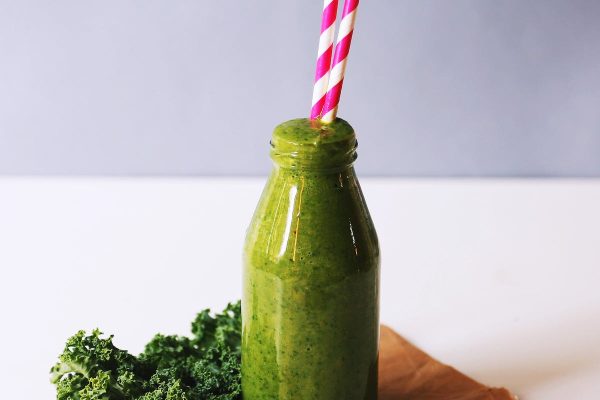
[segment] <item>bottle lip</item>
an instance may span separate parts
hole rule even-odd
[[[356,149],[358,144],[354,130],[346,121],[339,119],[329,124],[325,124],[318,120],[298,119],[287,121],[277,126],[273,132],[271,143],[271,157],[277,165],[282,167],[321,170],[326,170],[344,168],[350,166],[357,158]]]

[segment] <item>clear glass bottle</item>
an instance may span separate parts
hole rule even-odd
[[[271,399],[288,400],[373,400],[377,398],[377,375],[379,324],[379,250],[377,236],[353,167],[357,144],[353,128],[345,120],[338,119],[329,125],[303,118],[282,123],[274,131],[271,143],[271,156],[275,163],[248,231],[244,250],[242,354],[242,387],[245,400]]]

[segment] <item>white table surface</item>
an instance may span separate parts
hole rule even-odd
[[[382,320],[431,354],[487,384],[510,387],[525,400],[600,399],[600,180],[432,180],[362,179],[363,188],[379,234],[382,250]],[[0,302],[2,321],[0,332],[2,399],[49,399],[55,397],[47,375],[66,338],[79,329],[97,327],[116,336],[115,343],[136,353],[155,332],[184,334],[196,312],[206,307],[219,308],[240,297],[240,254],[245,231],[265,179],[198,179],[0,178]]]

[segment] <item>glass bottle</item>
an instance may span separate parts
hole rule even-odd
[[[271,142],[271,157],[275,163],[247,233],[244,254],[242,317],[242,387],[244,400],[375,400],[377,396],[377,375],[379,324],[379,249],[377,236],[353,167],[357,144],[354,130],[346,121],[339,119],[330,124],[306,119],[296,119],[281,124],[274,130]]]

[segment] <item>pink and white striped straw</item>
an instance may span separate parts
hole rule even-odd
[[[323,108],[321,112],[321,120],[326,123],[333,122],[336,118],[344,77],[349,52],[354,28],[357,9],[360,0],[345,0],[342,14],[342,18],[339,29],[337,42],[333,59],[333,65],[331,69],[330,74],[327,91]]]
[[[325,95],[327,90],[333,50],[333,44],[338,5],[338,0],[324,0],[324,4],[322,16],[321,32],[319,42],[318,56],[315,77],[311,113],[311,119],[316,119],[320,117],[325,101]]]

